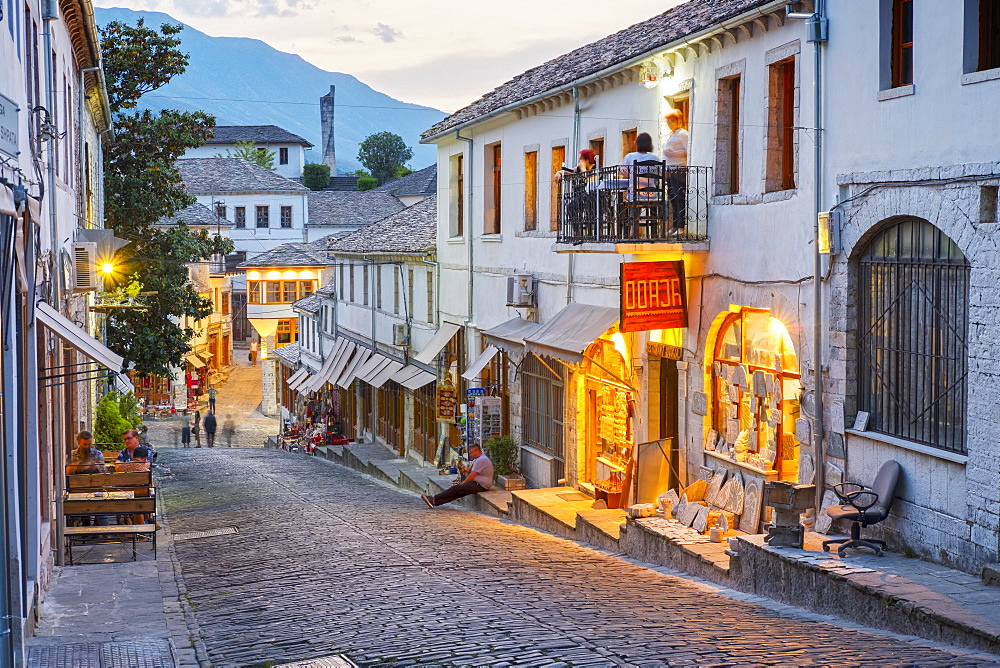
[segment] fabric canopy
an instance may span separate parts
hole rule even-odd
[[[127,376],[123,374],[116,374],[114,377],[114,385],[117,391],[124,394],[132,393],[133,395],[135,390],[134,386]]]
[[[0,214],[12,217],[17,217],[17,210],[15,205],[13,192],[3,184],[0,184]]]
[[[531,335],[542,326],[538,323],[518,317],[504,322],[492,328],[482,332],[483,336],[493,345],[508,352],[519,352],[523,349],[525,337]]]
[[[571,303],[566,306],[550,320],[533,333],[525,337],[525,351],[540,356],[546,356],[572,363],[580,363],[583,359],[583,352],[592,342],[618,322],[620,317],[620,312],[617,308]]]
[[[329,382],[335,385],[357,347],[354,342],[342,337],[338,342],[338,346],[335,350],[335,359],[329,375]]]
[[[496,347],[492,345],[487,347],[462,375],[462,377],[470,381],[477,377],[483,369],[500,350]]]
[[[385,384],[396,373],[403,368],[403,364],[394,360],[389,360],[389,363],[378,372],[373,379],[369,381],[370,384],[377,388]]]
[[[377,353],[375,353],[359,371],[357,377],[368,384],[389,362],[389,358]]]
[[[67,343],[93,361],[117,373],[122,371],[123,358],[109,349],[84,330],[65,317],[45,302],[37,302],[35,312],[38,320]]]
[[[436,375],[413,365],[410,365],[403,368],[393,375],[392,379],[410,390],[414,390],[436,380]]]
[[[428,343],[413,359],[416,362],[428,365],[432,363],[440,352],[448,343],[455,333],[460,330],[460,326],[450,323],[443,323]]]
[[[295,390],[302,394],[307,394],[315,391],[324,381],[317,374],[313,374],[307,376],[298,383],[297,384]],[[313,385],[317,385],[314,389]]]
[[[287,383],[289,390],[294,390],[308,375],[308,370],[304,367],[296,371],[292,376],[288,378]]]
[[[356,350],[354,356],[348,364],[336,384],[345,389],[349,388],[357,375],[358,370],[369,360],[371,353],[366,349],[359,346]]]

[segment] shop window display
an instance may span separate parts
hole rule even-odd
[[[590,362],[586,377],[587,397],[587,439],[592,459],[591,472],[598,497],[607,500],[609,507],[617,507],[615,494],[620,494],[626,471],[629,467],[632,452],[633,436],[629,418],[634,400],[634,394],[629,385],[631,374],[624,357],[612,341],[600,339],[588,348],[586,355]]]
[[[798,482],[799,445],[795,437],[795,422],[799,415],[799,365],[786,327],[766,310],[745,308],[728,316],[723,323],[716,341],[715,355],[711,370],[713,410],[711,424],[705,439],[705,449],[715,455],[766,475],[793,482]]]

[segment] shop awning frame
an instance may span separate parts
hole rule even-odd
[[[357,344],[349,339],[341,338],[338,342],[338,348],[335,348],[335,361],[330,373],[330,380],[331,384],[335,384],[357,348]]]
[[[376,352],[360,370],[357,377],[364,382],[370,384],[373,379],[388,365],[390,359]]]
[[[508,352],[518,353],[524,350],[524,338],[533,334],[541,327],[539,323],[516,317],[481,332],[483,336],[490,344]]]
[[[393,375],[392,379],[404,387],[411,390],[415,390],[429,383],[437,380],[437,376],[414,365],[410,365],[403,368]]]
[[[470,381],[475,379],[500,350],[495,346],[489,345],[475,360],[461,376]]]
[[[308,375],[308,370],[304,367],[302,367],[287,379],[287,386],[289,390],[294,390]]]
[[[421,364],[430,365],[455,334],[462,328],[452,323],[442,323],[438,330],[432,337],[428,343],[412,360]]]
[[[382,386],[399,371],[405,366],[402,363],[395,360],[390,359],[389,363],[368,383],[377,388]]]
[[[204,368],[206,366],[198,356],[193,354],[185,355],[185,361],[190,364],[196,369]]]
[[[346,367],[345,370],[337,382],[338,386],[347,390],[353,382],[359,369],[369,360],[371,355],[370,351],[360,346],[358,346],[353,357]]]
[[[608,330],[615,326],[620,320],[620,310],[616,308],[575,303],[571,303],[564,307],[550,320],[524,339],[525,351],[540,357],[545,356],[572,364],[583,362],[585,349]]]
[[[60,313],[45,302],[37,302],[35,311],[37,319],[45,326],[71,346],[95,362],[116,373],[121,373],[124,359],[109,349],[81,328]]]

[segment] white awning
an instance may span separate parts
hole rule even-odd
[[[117,391],[123,394],[134,393],[135,387],[125,374],[115,374],[114,379],[114,386]]]
[[[389,363],[370,381],[370,384],[377,388],[383,385],[396,373],[403,368],[403,364],[394,360],[389,360]]]
[[[4,185],[0,183],[0,214],[12,217],[17,217],[17,210],[15,206],[13,191],[9,189]]]
[[[185,358],[186,362],[192,365],[195,369],[199,369],[205,367],[205,364],[195,355],[186,355]]]
[[[358,370],[357,378],[367,383],[377,375],[388,363],[389,359],[380,354],[376,353]]]
[[[478,376],[482,370],[500,350],[496,347],[491,345],[487,347],[462,375],[462,377],[468,380],[472,380]]]
[[[436,380],[435,374],[426,371],[416,366],[411,365],[405,367],[392,376],[392,379],[410,390],[414,390]]]
[[[335,350],[336,358],[330,372],[330,382],[334,384],[336,383],[357,347],[356,343],[347,339],[341,338],[338,343],[339,350]]]
[[[541,324],[518,317],[504,322],[482,332],[483,336],[493,345],[508,352],[518,353],[523,351],[525,337],[530,336],[540,328]]]
[[[37,302],[35,312],[38,320],[67,343],[93,361],[117,373],[122,373],[123,358],[109,349],[81,328],[44,302]]]
[[[299,381],[294,389],[301,394],[307,394],[314,391],[312,387],[313,383],[317,380],[318,376],[315,374],[309,374]]]
[[[345,389],[349,388],[357,375],[358,370],[369,360],[371,353],[366,349],[358,346],[354,356],[345,368],[345,370],[337,382],[337,385]]]
[[[590,344],[619,321],[621,311],[617,308],[571,303],[566,306],[550,320],[533,333],[525,337],[525,351],[541,356],[546,356],[572,363],[580,363],[583,359],[583,353]]]
[[[428,365],[432,363],[440,352],[447,344],[456,332],[460,331],[460,326],[450,323],[443,323],[428,343],[413,359],[416,362]]]
[[[308,376],[308,371],[305,367],[301,368],[288,378],[287,382],[287,386],[289,390],[294,390],[301,381],[305,379],[306,376]]]

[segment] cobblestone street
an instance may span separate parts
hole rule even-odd
[[[772,604],[761,605],[743,596],[664,573],[533,530],[455,508],[428,509],[417,497],[324,461],[275,450],[218,449],[170,450],[160,458],[175,474],[162,480],[162,493],[183,576],[182,599],[187,602],[189,623],[201,635],[203,657],[216,666],[265,665],[343,654],[359,664],[630,665],[997,665],[995,657],[862,630]],[[237,526],[239,533],[189,539],[183,534]]]

